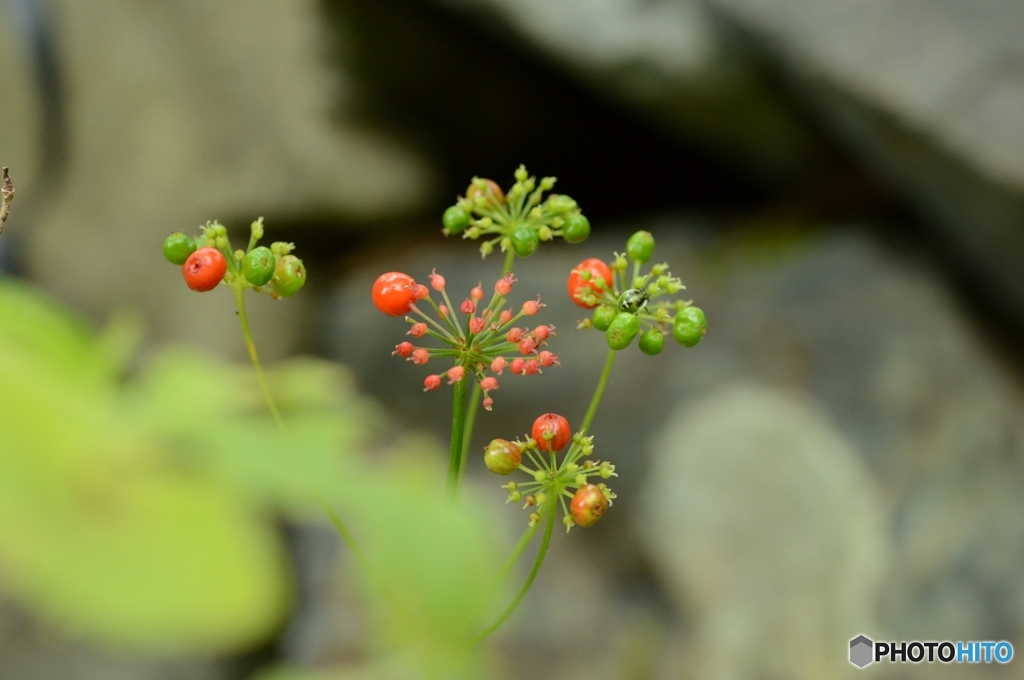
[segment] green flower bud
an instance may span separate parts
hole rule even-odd
[[[469,212],[459,205],[453,205],[445,210],[442,219],[445,232],[449,234],[459,234],[470,224],[471,216]]]
[[[288,297],[298,292],[304,285],[306,278],[306,271],[302,262],[298,257],[290,254],[277,258],[274,275],[271,281],[272,288],[277,297]]]
[[[593,318],[593,327],[601,331],[607,331],[610,325],[619,312],[614,306],[608,305],[601,305],[594,309]]]
[[[524,225],[517,228],[510,236],[511,242],[516,254],[520,257],[526,257],[534,253],[539,247],[540,240],[536,230],[529,226]]]
[[[264,236],[264,232],[263,217],[259,217],[257,220],[251,223],[251,234],[253,239],[257,241]]]
[[[515,179],[519,182],[523,182],[529,177],[528,172],[522,163],[516,170],[514,174]]]
[[[174,265],[183,265],[188,258],[197,248],[195,241],[181,231],[173,233],[167,237],[163,245],[163,253],[165,258]]]
[[[655,243],[653,236],[648,231],[638,231],[631,236],[627,242],[627,252],[629,259],[635,262],[644,263],[648,262],[651,258],[653,254]]]
[[[546,225],[542,225],[538,230],[538,234],[539,238],[543,241],[548,241],[553,240],[553,234],[551,228]]]
[[[638,345],[641,351],[645,354],[653,356],[658,354],[663,350],[665,342],[665,336],[657,329],[652,328],[644,332],[641,336]]]
[[[589,220],[583,215],[578,213],[570,215],[566,218],[562,227],[563,235],[564,240],[569,243],[579,243],[587,239],[590,234],[590,225]]]
[[[242,271],[245,278],[249,283],[255,286],[263,286],[270,282],[274,276],[276,268],[276,259],[271,250],[263,245],[255,248],[244,256]]]
[[[636,315],[628,312],[621,312],[614,317],[606,333],[606,337],[609,347],[614,350],[621,350],[627,348],[640,331],[640,322]]]
[[[673,335],[676,341],[686,347],[692,347],[699,343],[706,333],[707,324],[705,314],[700,308],[689,306],[678,312],[673,323]]]

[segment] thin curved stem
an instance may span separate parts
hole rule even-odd
[[[469,398],[469,402],[465,421],[460,464],[460,475],[464,473],[469,448],[471,444],[471,439],[475,424],[475,420],[478,408],[481,400],[482,392],[479,382],[474,380],[474,388]]]
[[[472,644],[477,644],[481,642],[501,626],[516,609],[531,587],[543,563],[548,551],[553,530],[556,513],[555,499],[553,495],[547,502],[545,532],[533,567],[524,585],[510,605],[494,623],[472,640]]]
[[[259,360],[248,323],[244,299],[244,288],[233,288],[239,318],[249,355],[253,364],[266,403],[277,424],[283,428],[284,424],[276,405],[273,400],[261,365]]]
[[[503,567],[500,573],[497,581],[497,585],[503,583],[531,541],[540,523],[537,523],[527,529]]]
[[[515,250],[510,246],[506,256],[503,271],[503,275],[510,273],[514,260],[516,256]]]
[[[607,358],[598,384],[580,429],[580,433],[585,433],[590,426],[603,396],[604,391],[607,384],[614,360],[617,353],[616,350],[610,350]]]
[[[451,438],[450,459],[448,473],[448,492],[453,496],[457,494],[462,473],[463,443],[466,432],[466,403],[467,387],[470,377],[466,375],[455,383],[453,393],[452,428]]]

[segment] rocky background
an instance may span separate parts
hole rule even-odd
[[[346,362],[402,426],[446,433],[447,394],[420,395],[422,374],[387,355],[400,330],[373,310],[365,292],[383,267],[422,275],[437,266],[456,290],[493,277],[495,262],[481,263],[470,245],[442,241],[438,216],[475,173],[508,184],[515,165],[555,176],[591,217],[595,235],[580,247],[549,247],[517,265],[518,278],[545,297],[550,318],[577,318],[563,292],[565,273],[583,257],[609,255],[636,228],[648,228],[709,318],[710,333],[699,347],[650,359],[633,350],[620,356],[594,433],[621,473],[615,510],[596,528],[558,541],[533,591],[494,647],[498,677],[722,680],[855,678],[846,642],[861,632],[876,639],[1005,639],[1024,646],[1024,391],[1020,350],[1024,334],[1024,5],[1006,0],[775,0],[252,0],[145,2],[134,0],[6,0],[0,13],[0,160],[12,167],[19,198],[0,247],[4,270],[28,278],[99,322],[122,307],[142,310],[151,342],[184,341],[242,358],[227,296],[187,296],[158,253],[165,233],[217,218],[237,229],[263,214],[271,231],[297,241],[313,275],[307,292],[287,304],[254,304],[251,315],[266,358],[313,351]],[[280,638],[232,659],[136,659],[67,639],[11,604],[0,605],[0,678],[244,679],[276,660],[311,668],[341,668],[361,655],[360,611],[339,575],[347,557],[328,529],[300,526],[290,531],[302,603]],[[558,326],[564,366],[526,385],[507,380],[477,430],[479,440],[523,430],[538,412],[578,403],[568,417],[579,419],[605,356],[602,337]],[[874,667],[874,677],[1018,678],[1010,666]],[[509,509],[509,536],[522,518]],[[498,486],[480,473],[481,489]]]

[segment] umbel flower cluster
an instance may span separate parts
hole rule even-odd
[[[438,389],[445,376],[450,386],[465,380],[469,371],[483,392],[482,406],[489,411],[493,406],[493,397],[489,394],[499,388],[497,376],[507,370],[516,375],[535,375],[545,368],[560,364],[558,356],[545,349],[548,339],[556,334],[553,325],[537,325],[531,329],[515,326],[526,317],[534,317],[544,305],[539,298],[524,301],[516,314],[505,304],[516,280],[512,273],[496,280],[490,300],[484,305],[485,292],[479,283],[459,305],[457,313],[447,293],[445,278],[434,270],[429,276],[430,288],[417,282],[408,275],[400,272],[388,272],[378,277],[373,286],[372,299],[379,310],[393,316],[404,316],[411,326],[407,334],[416,339],[430,336],[444,343],[443,347],[422,347],[407,341],[398,344],[393,353],[418,365],[426,364],[431,358],[449,358],[454,364],[442,373],[428,375],[424,381],[424,392]],[[434,317],[420,308],[422,302],[433,309]],[[440,294],[441,303],[433,301],[430,289]]]

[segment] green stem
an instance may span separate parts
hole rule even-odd
[[[615,350],[610,350],[606,361],[597,387],[580,429],[580,433],[585,433],[588,429],[592,422],[603,395],[617,351]]]
[[[453,393],[452,429],[449,467],[448,474],[448,492],[453,496],[457,494],[462,472],[463,446],[463,440],[465,436],[467,411],[466,406],[467,386],[472,377],[467,375],[455,383]]]
[[[464,472],[472,435],[474,428],[476,415],[482,396],[482,389],[477,381],[474,380],[474,386],[469,402],[465,421],[460,464],[460,475]]]
[[[247,318],[243,288],[234,288],[234,296],[242,330],[250,358],[254,366],[261,389],[267,405],[276,422],[283,428],[284,424],[279,412],[273,400],[261,365],[252,338]]]
[[[555,508],[555,499],[554,494],[547,502],[547,520],[541,545],[533,567],[524,585],[510,605],[494,623],[473,640],[473,644],[480,643],[501,626],[515,610],[531,587],[542,565],[547,554],[553,530],[556,513]]]
[[[499,575],[497,583],[499,585],[504,582],[510,572],[521,556],[525,549],[531,541],[539,524],[539,522],[526,530],[512,553],[506,562]]]
[[[510,273],[516,255],[515,250],[510,246],[506,256],[503,271],[503,275]]]

